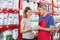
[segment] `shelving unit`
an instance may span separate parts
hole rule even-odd
[[[56,15],[58,15],[60,16],[60,12],[57,12],[55,12],[55,8],[53,7],[59,8],[60,8],[60,7],[59,3],[54,2],[58,0],[51,0],[51,2],[47,2],[43,0],[39,0],[39,2],[37,3],[42,4],[47,4],[50,8],[51,6],[50,10],[52,10],[47,12],[47,13],[51,13],[53,17]],[[22,0],[20,4],[22,5],[19,6],[21,6],[20,10],[24,8],[22,8],[23,5],[22,4]],[[60,22],[60,20],[55,20],[55,22]],[[40,13],[36,11],[34,12],[32,13]],[[21,14],[20,19],[22,19],[22,15]],[[54,39],[52,37],[52,40]],[[60,2],[59,0],[57,1]],[[34,2],[36,1],[31,1]],[[47,1],[48,1],[49,0],[47,0]],[[59,10],[56,10],[57,11]],[[58,13],[59,14],[56,14]],[[53,34],[52,36],[53,37]]]
[[[45,2],[41,0],[39,0],[39,2],[37,3],[42,4],[46,4],[52,6],[52,10],[51,8],[52,11],[46,13],[52,13],[53,16],[54,14],[54,10],[53,6],[54,8],[54,4],[53,0],[52,1],[51,3]],[[36,12],[32,12],[38,14],[40,12],[34,11]],[[21,4],[21,8],[23,5],[22,4],[22,0],[20,4]],[[20,19],[22,19],[22,15],[21,14]],[[23,9],[22,7],[21,9]],[[35,2],[35,1],[34,0],[34,2]],[[53,38],[52,37],[52,39],[53,39]]]
[[[0,8],[0,13],[7,14],[5,13],[11,14],[15,14],[13,13],[18,14],[19,24],[15,24],[5,25],[3,25],[5,24],[1,25],[0,30],[1,31],[9,30],[18,29],[18,40],[21,40],[19,39],[20,35],[20,10],[19,12],[20,8],[20,0],[19,0],[18,5],[18,9],[8,8]]]

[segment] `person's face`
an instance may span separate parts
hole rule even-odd
[[[45,15],[46,14],[46,10],[41,8],[41,15]]]
[[[26,14],[29,16],[33,15],[32,14],[32,10],[28,10]]]

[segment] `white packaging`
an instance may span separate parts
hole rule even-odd
[[[28,1],[23,1],[23,9],[25,9],[27,2]]]
[[[0,5],[0,10],[1,8],[1,3]]]
[[[25,10],[20,10],[20,15],[23,16],[23,11]]]
[[[37,11],[38,5],[37,3],[34,3],[34,7],[33,5],[34,11]]]
[[[3,21],[4,25],[7,25],[8,17],[8,13],[4,13],[4,15],[3,13],[4,17]]]
[[[28,4],[31,9],[34,10],[34,6],[33,8],[34,3],[33,2],[29,2]]]
[[[0,0],[0,8],[2,8],[2,6],[3,0]]]
[[[39,16],[34,14],[33,14],[31,18],[32,18],[31,21],[31,27],[33,28],[38,26],[39,18]]]
[[[30,3],[26,1],[23,1],[23,9],[27,8],[25,7],[30,7]]]
[[[56,32],[54,36],[54,40],[58,40],[59,38],[59,33]]]
[[[18,37],[18,29],[14,29],[13,31],[12,29],[12,37],[13,39],[17,39]]]
[[[14,4],[13,7],[14,9],[18,9],[19,4],[19,0],[14,0]]]
[[[4,31],[3,34],[3,40],[6,40],[6,36],[8,35],[12,35],[12,32],[8,30],[6,31]]]
[[[31,8],[30,3],[28,1],[26,5],[24,6],[29,7]]]
[[[14,17],[12,13],[10,13],[8,17],[8,25],[13,24],[15,23],[13,23],[14,19],[13,21]]]
[[[13,6],[13,0],[8,0],[8,8],[13,8],[14,4]]]
[[[2,1],[1,8],[7,8],[8,2],[7,0],[2,0],[1,3]]]
[[[57,10],[57,8],[54,8],[55,13]]]
[[[19,24],[19,18],[18,14],[14,14],[14,24]]]
[[[3,25],[3,13],[0,13],[0,25]]]
[[[5,0],[0,0],[0,4],[2,4],[4,1]]]
[[[59,28],[60,28],[60,22],[58,23],[56,23],[55,26]]]
[[[41,1],[39,0],[34,1],[38,3]]]

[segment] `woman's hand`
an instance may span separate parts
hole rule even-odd
[[[33,30],[39,30],[40,28],[40,26],[36,26]]]
[[[28,27],[27,30],[30,31],[33,29],[30,27]]]

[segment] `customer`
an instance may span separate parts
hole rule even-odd
[[[47,12],[47,5],[43,4],[42,6],[41,4],[41,16],[39,16],[39,27],[36,27],[35,30],[40,30],[38,31],[38,35],[37,39],[40,40],[51,40],[51,32],[55,31],[54,30],[54,21],[53,17],[49,14]]]
[[[32,11],[30,7],[26,7],[23,14],[23,18],[21,22],[20,32],[22,33],[22,40],[34,40],[34,39],[31,26],[30,17],[32,13]]]

